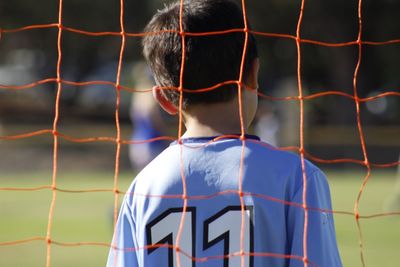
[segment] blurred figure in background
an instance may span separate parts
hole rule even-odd
[[[258,109],[255,120],[254,130],[255,134],[261,138],[264,141],[274,146],[278,147],[278,140],[277,135],[279,128],[279,121],[276,115],[275,107],[272,101],[263,100],[259,100]]]
[[[400,210],[400,165],[398,165],[397,173],[397,177],[395,183],[395,192],[387,198],[386,203],[385,201],[384,209],[388,212],[399,212]],[[400,158],[399,156],[399,160],[400,162]]]
[[[147,140],[165,135],[167,125],[162,117],[159,106],[155,101],[150,90],[145,92],[136,92],[132,94],[132,97],[130,111],[130,116],[133,124],[132,141],[143,141],[143,143],[135,144],[131,144],[129,147],[129,155],[132,166],[135,169],[141,169],[145,166],[168,145],[168,142],[164,140],[156,141],[147,141]],[[132,75],[134,83],[134,88],[137,90],[144,91],[152,88],[154,84],[153,78],[150,70],[144,62],[140,61],[132,67]]]

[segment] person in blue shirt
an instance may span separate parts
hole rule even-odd
[[[134,141],[139,141],[139,143],[133,143],[129,145],[129,158],[132,166],[135,171],[139,171],[143,168],[161,152],[168,146],[169,142],[165,140],[160,140],[149,142],[140,142],[142,141],[151,139],[166,135],[168,122],[163,118],[163,112],[154,99],[151,94],[145,93],[136,93],[132,95],[130,109],[130,115],[133,127],[131,138]],[[131,76],[133,77],[135,89],[142,91],[152,87],[154,83],[152,75],[148,66],[144,61],[139,61],[133,66]]]
[[[259,63],[255,38],[251,33],[245,34],[243,16],[240,8],[231,0],[185,0],[183,4],[182,23],[185,45],[184,58],[185,64],[181,83],[182,37],[180,33],[180,2],[172,3],[156,13],[145,29],[149,34],[143,38],[144,55],[153,72],[157,86],[153,88],[153,95],[164,110],[171,114],[179,114],[180,96],[182,92],[182,113],[186,132],[152,161],[139,173],[126,193],[115,229],[107,266],[152,267],[192,267],[196,266],[253,267],[342,266],[336,241],[329,188],[324,174],[315,166],[306,160],[304,165],[298,155],[280,150],[263,142],[256,136],[245,134],[256,113]],[[189,33],[219,32],[207,37]],[[240,82],[242,56],[244,49],[243,78]],[[214,90],[197,90],[211,87],[221,85]],[[177,90],[181,84],[184,90]],[[304,203],[304,187],[306,192]]]

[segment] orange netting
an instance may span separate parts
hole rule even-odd
[[[181,0],[180,21],[180,31],[170,31],[135,33],[125,32],[124,23],[124,0],[120,0],[120,32],[91,32],[65,26],[63,22],[63,0],[59,0],[58,22],[49,24],[33,25],[12,29],[0,29],[0,39],[9,34],[36,29],[43,29],[54,28],[58,29],[57,45],[58,51],[58,57],[56,69],[56,77],[49,78],[22,85],[0,85],[0,89],[11,90],[20,90],[29,89],[42,84],[51,83],[57,84],[57,92],[55,102],[55,113],[52,128],[10,136],[0,136],[0,140],[11,140],[28,138],[40,135],[53,135],[53,161],[52,180],[51,184],[30,188],[19,188],[1,187],[0,191],[24,191],[51,190],[52,194],[50,209],[48,215],[47,236],[38,236],[20,240],[0,242],[0,246],[8,246],[36,241],[43,241],[47,243],[47,254],[46,267],[51,265],[52,246],[103,246],[110,247],[111,243],[93,242],[62,242],[52,239],[52,228],[54,211],[58,192],[76,193],[99,192],[114,192],[114,223],[117,222],[119,195],[124,193],[119,188],[119,178],[121,145],[146,143],[161,140],[177,140],[181,145],[181,173],[183,188],[183,195],[169,196],[169,198],[183,198],[183,209],[176,245],[156,245],[133,249],[137,250],[163,246],[175,249],[178,266],[180,266],[180,254],[185,255],[195,261],[203,262],[214,258],[226,258],[232,256],[241,256],[242,267],[246,256],[292,258],[302,261],[305,266],[316,266],[309,261],[307,248],[308,214],[310,210],[353,216],[358,229],[360,248],[361,265],[365,267],[363,245],[363,234],[359,220],[394,215],[400,215],[400,212],[392,212],[363,215],[359,214],[359,203],[369,179],[372,168],[386,168],[400,165],[399,161],[387,163],[374,163],[369,160],[360,115],[360,103],[389,96],[400,96],[399,92],[391,91],[364,98],[358,97],[358,90],[357,79],[361,62],[363,45],[379,46],[397,43],[400,44],[400,39],[379,42],[362,40],[362,27],[363,23],[362,10],[363,0],[358,0],[358,35],[357,40],[340,43],[331,43],[312,40],[302,39],[300,33],[302,23],[305,1],[301,0],[301,6],[295,35],[260,32],[250,30],[247,25],[246,1],[242,0],[243,17],[245,25],[243,29],[234,29],[216,32],[192,33],[183,31],[182,20],[183,0]],[[237,84],[238,88],[241,129],[241,136],[229,136],[239,138],[245,148],[245,143],[252,140],[246,140],[242,106],[242,88],[244,59],[249,33],[262,37],[273,38],[282,38],[292,40],[296,43],[297,51],[297,75],[298,95],[280,98],[269,96],[260,92],[256,92],[260,97],[271,100],[280,101],[298,101],[300,108],[300,145],[280,148],[298,152],[301,158],[303,174],[303,204],[288,202],[265,195],[255,194],[242,191],[242,177],[243,153],[239,171],[239,183],[237,191],[224,191],[216,195],[231,194],[236,194],[240,197],[242,217],[241,238],[241,250],[235,253],[207,258],[196,258],[179,249],[180,240],[187,207],[187,199],[208,199],[217,195],[197,196],[188,196],[186,189],[186,180],[183,169],[182,143],[180,141],[183,129],[182,105],[183,101],[182,92],[186,90],[183,86],[183,73],[185,66],[185,36],[198,36],[221,34],[230,32],[245,32],[245,41],[239,79],[234,81],[229,81],[206,88],[193,91],[203,92],[212,90],[224,84]],[[139,141],[125,140],[121,139],[120,116],[120,90],[131,92],[146,92],[151,90],[138,90],[121,85],[121,74],[127,37],[142,37],[149,34],[162,34],[166,32],[175,32],[181,36],[182,44],[182,55],[180,85],[176,88],[160,88],[167,90],[176,90],[180,91],[178,137],[161,136],[153,139]],[[328,95],[336,95],[353,100],[356,110],[358,134],[363,154],[363,160],[347,158],[329,159],[323,159],[312,155],[304,149],[304,101],[321,97]],[[244,232],[244,214],[245,210],[244,197],[250,195],[288,205],[298,206],[304,210],[304,220],[303,256],[268,253],[245,253],[243,240]],[[95,84],[112,85],[117,92],[115,107],[115,121],[116,137],[99,137],[79,138],[67,135],[58,131],[60,97],[62,93],[63,85],[85,86]],[[116,145],[114,180],[113,188],[105,189],[71,190],[57,187],[57,168],[59,142],[60,138],[76,143],[99,142],[110,142]],[[61,79],[61,64],[63,59],[62,40],[63,32],[73,32],[81,35],[94,36],[120,36],[121,40],[117,73],[115,82],[97,80],[84,82],[77,82]],[[322,210],[307,206],[306,202],[307,194],[307,182],[305,168],[305,158],[322,163],[354,163],[365,167],[367,172],[358,193],[353,212],[333,210]],[[358,46],[358,57],[353,76],[353,94],[337,91],[327,91],[308,95],[304,95],[302,84],[301,65],[302,61],[301,46],[304,43],[330,47]],[[146,197],[167,197],[165,196],[154,196],[146,195]]]

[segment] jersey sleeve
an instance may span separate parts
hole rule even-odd
[[[325,176],[321,171],[317,169],[311,174],[307,175],[307,201],[308,213],[307,242],[307,257],[311,265],[315,265],[321,267],[341,267],[342,265],[337,245],[334,224],[331,202],[329,186]],[[305,213],[301,205],[290,205],[288,215],[287,229],[290,240],[288,240],[290,253],[297,256],[303,257],[303,244]],[[295,193],[292,203],[303,203],[303,185]],[[303,261],[298,259],[292,258],[289,265],[291,267],[304,267]]]
[[[112,243],[112,247],[110,249],[107,263],[107,267],[126,267],[124,266],[137,267],[138,265],[137,255],[136,251],[137,243],[135,239],[135,223],[130,206],[129,205],[127,196],[124,201],[121,207],[120,212],[117,223],[115,226],[114,235]]]

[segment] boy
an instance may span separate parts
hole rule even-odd
[[[242,117],[238,106],[239,96],[237,84],[225,84],[214,90],[200,93],[188,91],[214,86],[223,82],[239,80],[245,36],[244,32],[225,33],[206,36],[185,35],[185,66],[183,76],[183,100],[182,111],[186,131],[180,140],[173,143],[147,166],[143,169],[133,182],[125,197],[120,213],[107,266],[191,267],[196,266],[258,266],[262,267],[297,266],[318,266],[335,267],[341,265],[336,243],[332,214],[320,210],[332,210],[328,185],[322,172],[310,163],[306,162],[308,220],[307,237],[307,255],[303,254],[303,244],[305,213],[303,206],[303,182],[301,161],[298,156],[291,153],[280,151],[260,141],[257,137],[246,135],[241,137],[242,128],[247,129],[253,118],[257,107],[257,94],[252,89],[256,89],[259,65],[254,37],[249,33],[241,89]],[[179,90],[160,90],[160,87],[179,87],[181,66],[181,36],[177,33],[180,29],[180,3],[175,3],[158,12],[147,25],[146,32],[159,32],[143,37],[144,54],[154,74],[157,86],[153,90],[154,96],[163,109],[172,114],[176,114],[179,106]],[[244,28],[243,18],[240,8],[230,0],[188,0],[183,3],[182,29],[187,33],[213,32]]]

